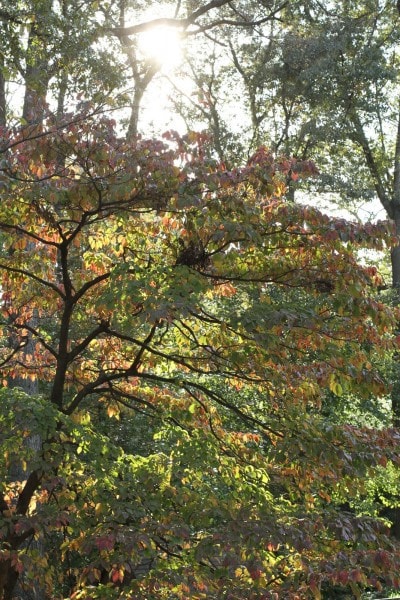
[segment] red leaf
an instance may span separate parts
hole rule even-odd
[[[103,536],[96,539],[95,542],[96,545],[99,550],[112,550],[114,546],[114,539],[110,536]]]

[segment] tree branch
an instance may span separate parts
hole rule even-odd
[[[123,37],[143,32],[153,28],[162,26],[178,28],[185,30],[191,25],[195,23],[196,19],[215,8],[219,8],[227,4],[230,4],[232,0],[211,0],[210,2],[196,10],[187,17],[182,19],[174,18],[159,18],[125,27],[112,28],[110,31],[118,37]]]
[[[37,282],[42,285],[51,289],[57,293],[62,299],[65,299],[65,296],[61,289],[55,284],[41,278],[37,276],[33,273],[29,271],[4,264],[0,263],[0,269],[13,273],[22,275]]]
[[[41,481],[41,476],[37,470],[33,470],[29,475],[24,487],[19,496],[16,506],[16,513],[18,514],[25,515],[28,511],[31,500]]]
[[[367,165],[372,178],[377,195],[382,205],[386,210],[388,215],[392,218],[393,214],[393,207],[390,199],[387,194],[371,147],[358,114],[353,110],[350,116],[350,119],[354,127],[354,131],[352,136],[354,141],[359,144],[364,154]],[[400,139],[398,138],[398,142],[400,143]]]

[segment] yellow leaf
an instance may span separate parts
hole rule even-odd
[[[235,570],[235,577],[239,578],[243,576],[243,569],[239,567]]]
[[[116,418],[118,421],[120,417],[120,411],[118,406],[116,405],[109,405],[107,408],[107,413],[110,418]]]

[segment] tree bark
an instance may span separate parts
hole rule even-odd
[[[400,357],[397,352],[393,358],[393,366],[394,374],[391,394],[392,412],[392,421],[394,427],[400,427],[400,375],[399,371],[400,365]],[[393,302],[395,306],[399,306],[400,302],[400,244],[392,248],[391,253],[392,283],[394,294]],[[395,229],[397,238],[400,239],[400,207],[396,207]],[[398,325],[398,329],[400,329],[400,322]]]
[[[391,249],[392,285],[394,292],[394,297],[393,301],[396,306],[400,306],[400,104],[399,102],[398,123],[395,149],[394,164],[392,209],[392,217],[395,227],[395,233],[398,244]],[[397,354],[394,358],[396,370],[392,392],[392,405],[393,425],[400,428],[400,375],[399,371],[400,365],[400,356]]]
[[[14,600],[17,588],[19,576],[19,571],[12,563],[12,556],[0,561],[0,600]],[[41,476],[39,472],[35,470],[30,473],[20,494],[15,509],[15,516],[27,514],[33,496],[40,484]],[[3,541],[3,547],[11,552],[16,551],[24,544],[26,540],[32,538],[34,531],[30,530],[19,535],[15,531],[10,522],[9,530]],[[8,518],[11,513],[10,508],[2,497],[0,504],[2,516]],[[43,597],[39,585],[35,588],[36,598]],[[17,597],[23,600],[28,599],[24,592],[20,591]]]
[[[22,117],[26,123],[41,123],[44,116],[46,105],[46,99],[50,77],[49,68],[49,62],[46,49],[46,34],[38,30],[38,26],[33,24],[30,29],[28,38],[26,54],[25,83],[25,90],[22,114]]]
[[[0,127],[6,127],[6,83],[3,70],[4,68],[4,60],[0,53]]]

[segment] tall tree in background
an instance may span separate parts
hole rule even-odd
[[[56,104],[59,115],[64,111],[66,99],[70,104],[78,94],[86,100],[122,104],[128,111],[128,135],[134,138],[138,131],[140,108],[144,93],[161,67],[150,57],[146,57],[140,49],[139,38],[142,33],[157,26],[168,26],[190,39],[212,35],[219,36],[223,27],[248,31],[255,24],[262,24],[274,19],[282,5],[273,1],[251,3],[242,1],[212,0],[199,7],[193,7],[191,2],[167,2],[160,8],[159,3],[154,3],[155,17],[151,16],[151,5],[123,0],[110,4],[107,0],[83,3],[76,0],[41,0],[37,2],[15,2],[6,0],[0,14],[0,22],[4,43],[1,55],[2,75],[0,82],[0,113],[6,121],[8,108],[7,95],[11,98],[16,89],[22,89],[23,100],[21,113],[15,111],[14,115],[30,122],[35,116],[32,111],[43,111],[49,101]],[[14,84],[11,89],[7,86],[10,82]]]
[[[399,545],[372,507],[348,510],[351,499],[367,506],[366,485],[373,475],[391,474],[398,463],[398,431],[382,426],[363,426],[327,419],[320,403],[330,396],[374,397],[386,391],[377,367],[395,351],[396,312],[372,297],[381,282],[377,270],[357,264],[357,249],[385,249],[394,242],[387,225],[354,225],[287,202],[306,175],[317,175],[308,158],[312,154],[321,162],[323,189],[346,191],[353,196],[373,187],[394,222],[396,170],[391,172],[384,119],[395,117],[396,63],[391,50],[398,39],[390,4],[343,2],[334,14],[322,4],[211,0],[199,7],[191,2],[168,3],[160,17],[148,17],[141,2],[42,1],[5,3],[0,12],[3,39],[0,85],[1,156],[0,205],[2,308],[0,442],[2,450],[0,597],[12,599],[17,584],[29,591],[39,576],[49,598],[260,598],[332,597],[334,587],[357,594],[367,587],[399,586]],[[167,134],[163,141],[141,140],[140,110],[160,67],[141,53],[138,35],[161,23],[181,31],[188,45],[188,67],[196,90],[175,97],[188,124],[205,122],[213,137]],[[257,145],[265,139],[276,152],[301,158],[278,158]],[[250,133],[243,137],[238,117],[248,110]],[[199,40],[203,40],[205,66],[200,65]],[[40,441],[36,449],[20,441],[34,438]],[[106,114],[110,109],[122,122],[114,123]],[[229,91],[231,113],[224,109]],[[30,542],[40,540],[41,553]],[[374,118],[380,127],[373,135]]]

